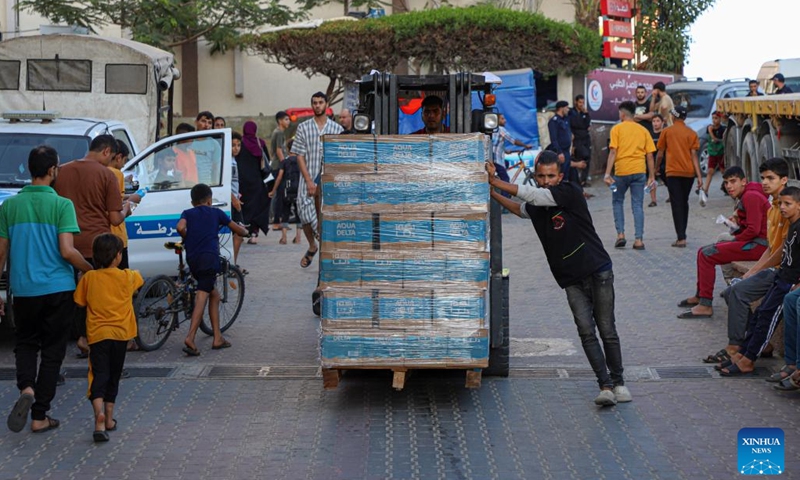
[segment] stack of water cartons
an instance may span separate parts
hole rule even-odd
[[[324,137],[324,173],[322,177],[321,279],[322,297],[321,358],[324,368],[356,367],[387,368],[408,367],[475,368],[488,366],[487,290],[489,278],[488,220],[489,188],[484,165],[490,154],[490,144],[483,133],[400,136],[342,135]]]

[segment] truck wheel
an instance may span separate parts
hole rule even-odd
[[[742,167],[744,170],[747,178],[760,178],[758,169],[759,163],[756,140],[755,136],[753,132],[749,132],[745,135],[742,150]]]
[[[759,164],[775,156],[774,151],[774,146],[771,135],[767,134],[761,138],[758,148],[758,152]]]
[[[725,146],[725,164],[727,167],[734,166],[742,166],[742,162],[737,152],[738,146],[738,130],[731,130],[736,128],[735,126],[731,126],[726,130],[724,138]]]
[[[503,291],[502,328],[504,341],[500,346],[490,349],[489,366],[483,370],[483,375],[507,377],[509,375],[510,361],[510,342],[509,319],[509,276],[503,276]]]
[[[698,157],[700,169],[703,176],[707,175],[708,166],[708,162],[709,156],[706,147],[707,143],[704,139],[700,141],[700,148],[699,152],[700,152]]]

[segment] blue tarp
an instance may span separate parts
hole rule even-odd
[[[507,122],[505,127],[513,137],[536,148],[540,148],[536,104],[536,89],[533,69],[508,70],[493,73],[502,79],[502,84],[495,88],[495,93],[497,98],[496,109],[505,116]],[[480,105],[477,94],[473,94],[473,105]],[[506,149],[519,149],[511,144],[506,143]]]

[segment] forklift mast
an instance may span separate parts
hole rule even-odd
[[[359,85],[359,112],[368,114],[374,122],[373,134],[382,135],[399,134],[399,98],[404,96],[407,92],[421,92],[441,96],[448,108],[450,133],[467,133],[481,131],[483,105],[473,114],[472,92],[477,91],[481,99],[492,91],[492,84],[486,82],[483,76],[465,72],[454,73],[456,74],[412,76],[378,73],[364,76]]]

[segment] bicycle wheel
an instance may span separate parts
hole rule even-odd
[[[177,303],[177,287],[172,279],[164,275],[159,275],[148,280],[138,293],[134,303],[134,309],[137,321],[138,334],[135,340],[141,350],[152,351],[161,347],[166,341],[174,327],[178,314],[178,310],[173,302]]]
[[[225,274],[225,267],[216,277],[215,289],[219,292],[220,296],[219,312],[221,333],[225,331],[235,322],[241,309],[245,292],[244,276],[239,268],[235,265],[229,264],[227,267],[227,277]],[[206,335],[213,335],[213,331],[208,315],[204,314],[200,324],[200,328]]]

